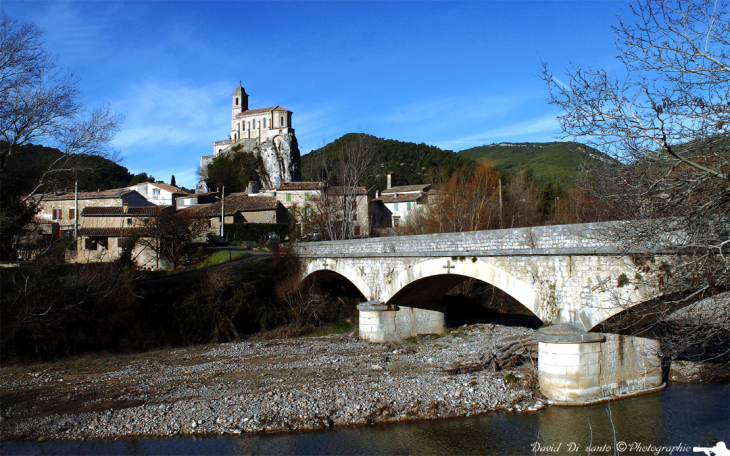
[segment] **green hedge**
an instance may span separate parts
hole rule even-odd
[[[224,229],[226,239],[230,242],[241,242],[246,241],[251,242],[255,242],[272,232],[277,233],[281,239],[288,235],[290,227],[288,223],[244,223],[242,224],[225,224]]]

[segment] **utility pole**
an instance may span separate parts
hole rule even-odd
[[[502,192],[502,187],[501,178],[499,178],[499,199],[500,219],[500,228],[502,228],[502,215],[503,211]]]
[[[224,233],[225,211],[225,187],[223,184],[222,188],[221,201],[221,217],[220,236],[224,238]]]
[[[74,202],[75,206],[74,213],[74,243],[76,243],[78,238],[78,187],[78,183],[79,182],[75,181],[75,193]],[[75,250],[79,247],[75,246]]]

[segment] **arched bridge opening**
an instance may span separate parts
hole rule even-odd
[[[355,299],[362,303],[366,298],[357,286],[345,276],[337,272],[329,270],[319,270],[313,272],[306,276],[303,280],[304,285],[316,284],[319,290],[332,297]]]
[[[509,326],[523,326],[537,329],[544,323],[534,312],[509,294],[486,281],[459,274],[440,274],[421,278],[409,283],[387,302],[392,305],[443,311],[445,315],[445,324],[450,327],[479,323],[491,323]]]

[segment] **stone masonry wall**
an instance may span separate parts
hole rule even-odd
[[[659,387],[663,384],[660,363],[658,356],[658,342],[650,339],[612,334],[605,334],[605,340],[586,343],[539,343],[538,370],[541,391],[552,401],[571,403],[592,401],[629,395]]]

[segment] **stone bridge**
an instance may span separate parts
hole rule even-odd
[[[356,287],[367,301],[360,305],[360,337],[375,342],[386,342],[424,333],[438,333],[445,330],[445,311],[438,299],[459,283],[470,278],[486,282],[506,292],[546,323],[556,325],[540,344],[540,379],[544,392],[556,402],[592,401],[599,397],[633,393],[653,388],[662,383],[657,356],[646,357],[647,348],[656,342],[643,338],[611,335],[607,338],[599,332],[607,321],[618,316],[628,308],[649,302],[658,295],[651,276],[665,259],[660,252],[628,251],[622,246],[605,242],[601,233],[609,224],[595,223],[484,231],[451,233],[296,244],[295,252],[305,264],[305,277],[344,277]],[[629,351],[620,355],[622,361],[632,359],[627,376],[620,373],[618,381],[600,380],[594,374],[615,361],[614,354],[597,358],[594,343],[607,344]],[[568,387],[564,377],[567,371],[575,381]],[[596,380],[590,388],[583,384],[586,377]],[[622,369],[610,366],[616,373]]]

